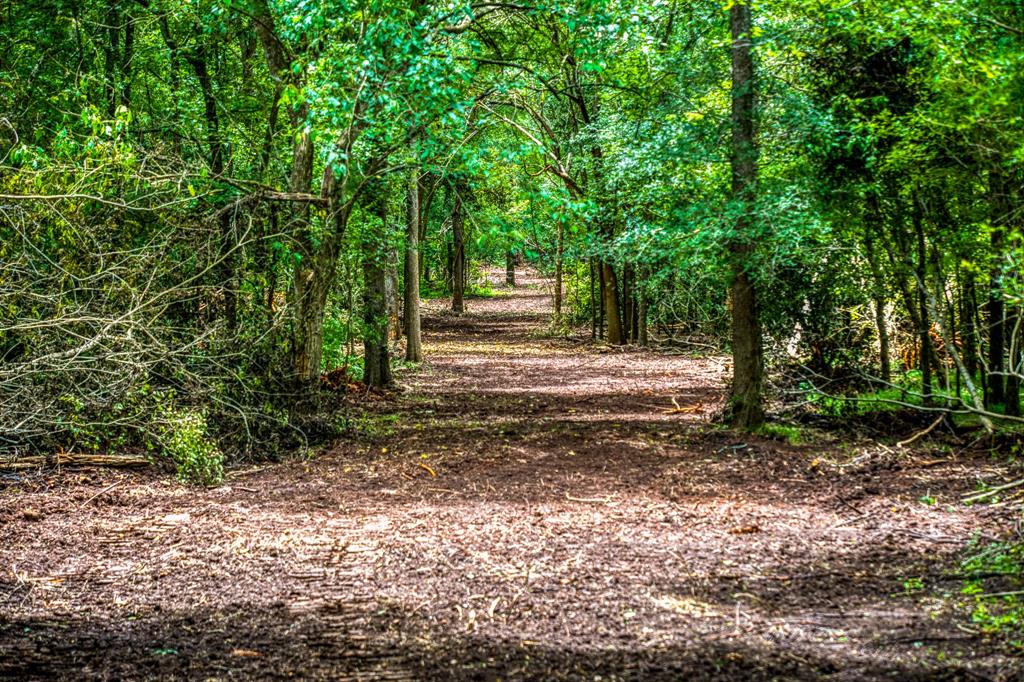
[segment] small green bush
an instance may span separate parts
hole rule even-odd
[[[199,411],[174,407],[166,407],[157,434],[158,445],[161,455],[167,458],[173,463],[177,477],[182,482],[208,486],[218,485],[223,479],[224,473],[223,465],[224,456],[215,442],[209,436],[205,414]]]

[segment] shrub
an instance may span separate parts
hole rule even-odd
[[[161,456],[166,457],[174,466],[177,477],[183,482],[207,486],[217,485],[223,480],[224,472],[223,465],[224,457],[218,446],[209,436],[205,414],[199,411],[165,406],[163,417],[156,433],[157,446]]]

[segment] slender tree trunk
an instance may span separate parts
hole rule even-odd
[[[875,316],[875,321],[879,342],[880,376],[881,380],[887,383],[891,381],[891,356],[889,330],[886,315],[885,284],[882,271],[874,245],[874,238],[872,232],[872,226],[866,226],[865,235],[865,249],[872,276],[872,297]],[[871,221],[877,221],[879,217],[877,209],[877,200],[872,200],[875,209],[871,211]]]
[[[554,324],[560,324],[563,312],[563,290],[564,292],[563,277],[564,241],[564,227],[561,221],[558,221],[555,260],[554,308]]]
[[[105,19],[108,36],[108,41],[104,45],[104,84],[107,106],[107,117],[112,119],[115,115],[118,104],[118,97],[117,76],[116,72],[120,40],[120,17],[117,7],[117,3],[111,2],[108,7],[108,11]]]
[[[599,325],[598,318],[598,302],[595,290],[595,284],[597,277],[594,259],[590,258],[588,263],[589,267],[589,286],[590,306],[592,335],[591,336],[592,341],[596,341],[598,338]]]
[[[961,282],[961,306],[960,319],[962,331],[962,339],[965,370],[974,379],[977,373],[978,367],[978,346],[976,322],[977,311],[975,306],[976,298],[976,286],[973,273],[965,269],[961,269],[959,275]]]
[[[406,240],[404,267],[404,330],[406,338],[406,352],[405,359],[410,362],[422,362],[422,348],[420,306],[420,254],[419,241],[420,231],[419,170],[414,168],[410,173],[407,190],[407,205]]]
[[[389,328],[390,324],[388,294],[388,251],[382,246],[386,240],[387,220],[387,202],[381,185],[380,191],[371,192],[372,202],[370,209],[379,219],[374,230],[364,236],[362,247],[364,286],[363,290],[364,354],[364,384],[376,388],[385,388],[393,383],[390,366],[389,345]]]
[[[1005,307],[1002,291],[1002,271],[1001,266],[1005,250],[1005,240],[1004,223],[1007,211],[1006,193],[1007,189],[1005,177],[1001,171],[994,169],[990,171],[989,184],[992,231],[991,238],[991,249],[994,263],[990,273],[990,293],[986,311],[987,317],[989,346],[988,351],[988,392],[987,406],[1002,405],[1006,402],[1004,370],[1005,340]]]
[[[453,246],[452,263],[452,311],[457,314],[464,313],[465,269],[464,220],[463,188],[460,183],[454,190],[452,221]]]
[[[436,187],[428,192],[425,189],[426,182],[431,176],[428,174],[421,177],[419,184],[419,194],[418,196],[420,208],[419,227],[419,238],[418,242],[420,246],[419,261],[419,266],[422,282],[429,282],[431,277],[429,266],[429,261],[425,259],[422,246],[426,243],[427,230],[434,198],[436,191]]]
[[[915,194],[912,198],[913,203],[912,220],[914,227],[917,245],[917,253],[916,276],[918,287],[918,307],[920,324],[918,329],[921,349],[920,356],[920,369],[922,377],[922,389],[923,401],[926,406],[931,403],[932,389],[932,347],[930,333],[931,324],[927,306],[927,272],[926,247],[920,198]]]
[[[401,306],[401,300],[398,270],[398,253],[396,249],[390,247],[387,252],[386,267],[386,285],[385,289],[389,323],[388,330],[392,341],[400,341],[402,337]]]
[[[648,316],[648,299],[644,282],[646,275],[646,267],[640,271],[639,284],[637,287],[638,308],[637,315],[638,337],[638,343],[645,347],[649,345]]]
[[[602,299],[607,328],[607,343],[614,345],[622,345],[624,341],[618,296],[618,286],[616,274],[611,264],[605,261],[601,261],[602,283]]]
[[[1024,350],[1021,346],[1020,328],[1022,323],[1021,308],[1013,305],[1007,312],[1006,328],[1009,332],[1009,342],[1008,346],[1009,356],[1008,371],[1005,390],[1005,410],[1007,415],[1021,417],[1021,386],[1022,362],[1024,362]]]
[[[127,109],[131,110],[134,49],[135,17],[129,12],[124,15],[124,43],[121,55],[121,63],[120,104]]]
[[[752,54],[752,17],[749,2],[736,2],[730,9],[730,22],[732,42],[732,110],[731,117],[732,139],[732,191],[734,200],[742,204],[742,212],[737,222],[737,238],[730,246],[733,274],[731,289],[732,317],[733,374],[728,419],[735,428],[756,429],[763,424],[765,417],[762,399],[763,369],[763,346],[757,296],[753,280],[748,269],[753,249],[750,237],[757,182],[757,151],[754,128],[755,76]]]
[[[623,336],[624,344],[634,340],[635,328],[633,324],[634,320],[634,312],[633,281],[634,277],[632,264],[628,262],[623,265],[622,272],[622,306],[623,328]]]
[[[514,250],[510,248],[506,252],[506,286],[512,288],[516,286],[516,280],[515,276],[516,272],[516,255]]]
[[[336,210],[332,229],[303,268],[296,268],[294,286],[297,311],[294,323],[295,327],[293,339],[293,369],[300,405],[313,395],[320,375],[323,345],[323,330],[329,292],[334,284],[338,258],[351,207],[347,204]]]

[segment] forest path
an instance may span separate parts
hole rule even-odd
[[[937,464],[865,444],[793,446],[761,438],[739,438],[704,421],[722,398],[723,359],[604,348],[536,335],[549,319],[545,282],[535,278],[490,299],[469,299],[465,316],[445,314],[441,301],[427,306],[424,366],[399,377],[408,390],[397,400],[368,400],[352,413],[353,436],[314,459],[235,471],[224,486],[206,491],[184,488],[156,473],[70,472],[8,481],[0,494],[0,676],[64,678],[545,679],[1013,679],[1018,670],[929,591],[904,590],[918,577],[931,588],[955,590],[956,553],[974,529],[996,533],[1008,510],[961,506],[955,500],[973,485],[954,456]]]

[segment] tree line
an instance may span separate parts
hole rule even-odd
[[[813,2],[562,0],[519,2],[397,0],[137,0],[8,2],[0,3],[0,359],[0,449],[12,454],[43,448],[150,448],[187,462],[194,449],[231,455],[283,452],[335,429],[325,375],[337,369],[376,388],[393,384],[396,361],[422,361],[419,304],[424,295],[448,295],[457,314],[488,286],[478,275],[485,264],[504,265],[513,284],[516,262],[529,263],[553,278],[552,332],[584,329],[607,344],[700,344],[731,351],[733,374],[725,418],[738,428],[757,429],[769,405],[865,396],[924,409],[973,414],[986,425],[1020,418],[1022,363],[1021,201],[1024,184],[1024,7],[1000,0]]]

